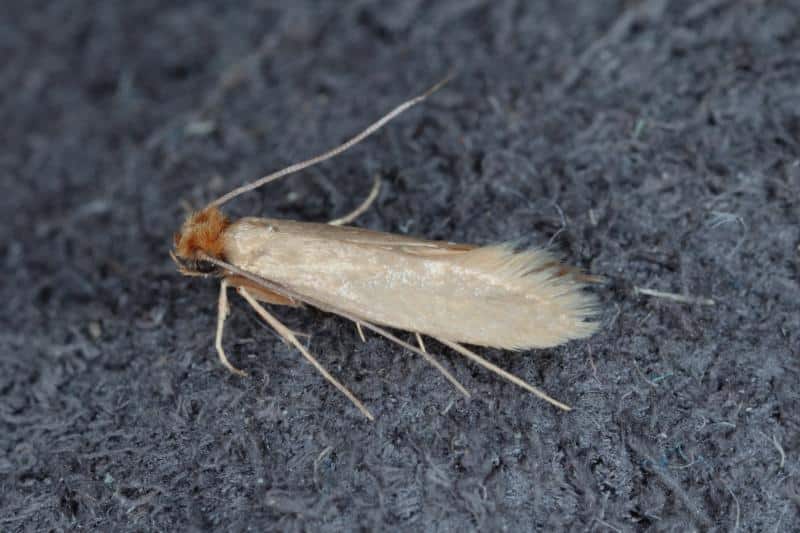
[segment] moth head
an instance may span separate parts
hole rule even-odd
[[[224,260],[224,233],[231,221],[216,207],[209,207],[189,215],[184,222],[179,232],[174,235],[174,247],[173,256],[183,270],[199,272],[198,264],[202,261],[203,254],[217,259]]]

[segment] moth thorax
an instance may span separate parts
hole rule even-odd
[[[219,259],[224,259],[224,242],[223,235],[230,222],[217,207],[209,207],[187,217],[180,230],[174,237],[175,253],[180,259],[193,260],[198,259],[201,252],[209,256]]]

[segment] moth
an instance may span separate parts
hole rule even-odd
[[[228,288],[232,288],[287,342],[293,346],[370,420],[375,420],[368,408],[317,361],[292,331],[267,310],[262,303],[295,307],[311,306],[353,321],[363,341],[365,328],[426,359],[467,398],[471,394],[426,348],[421,336],[427,336],[563,410],[571,408],[473,352],[465,344],[519,351],[556,346],[571,340],[588,337],[597,330],[595,298],[582,289],[594,278],[561,263],[543,249],[516,250],[511,244],[483,246],[427,240],[345,226],[368,208],[377,196],[381,181],[377,181],[367,199],[349,215],[326,224],[251,217],[232,220],[221,213],[220,206],[244,193],[338,155],[379,130],[392,119],[429,96],[449,80],[445,79],[420,95],[401,104],[349,140],[335,148],[234,189],[186,218],[175,238],[171,255],[183,275],[220,277],[215,348],[221,363],[234,374],[246,375],[229,361],[223,346],[224,323],[229,313]],[[404,341],[385,328],[413,332],[417,345]]]

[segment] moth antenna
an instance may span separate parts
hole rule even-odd
[[[405,111],[424,100],[443,86],[454,76],[452,72],[443,79],[423,93],[401,104],[346,142],[324,153],[309,159],[296,163],[237,188],[209,203],[207,207],[217,207],[244,193],[248,192],[285,176],[299,171],[317,164],[333,157],[347,150],[382,128],[386,124]]]
[[[521,379],[486,360],[460,344],[436,337],[433,337],[438,341],[463,355],[482,366],[488,369],[509,381],[525,389],[540,398],[565,411],[572,411],[571,407],[551,397],[544,392]]]

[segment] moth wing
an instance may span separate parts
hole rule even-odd
[[[576,268],[565,267],[545,250],[517,250],[511,245],[475,246],[424,240],[349,227],[340,227],[279,220],[244,219],[233,224],[226,232],[226,253],[231,264],[286,288],[294,298],[324,308],[335,309],[368,322],[417,332],[457,342],[514,349],[555,346],[569,340],[586,337],[596,330],[597,324],[591,320],[595,306],[593,297],[580,291],[583,283]]]
[[[468,244],[458,243],[447,241],[426,240],[413,237],[380,232],[356,227],[346,226],[339,227],[329,226],[333,231],[337,238],[355,244],[376,246],[421,256],[438,256],[455,253],[463,253],[474,249],[479,246]]]
[[[356,244],[379,246],[385,249],[420,257],[439,258],[454,257],[483,247],[480,246],[446,241],[421,240],[410,237],[388,234],[352,227],[342,227],[349,230],[346,241]],[[580,268],[571,266],[553,259],[542,263],[531,269],[527,273],[541,272],[549,269],[554,277],[567,276],[577,281],[588,283],[600,283],[603,278],[584,274]],[[508,246],[502,245],[500,249],[505,250],[511,250]]]
[[[415,237],[383,232],[350,226],[336,226],[327,224],[303,222],[279,219],[265,219],[249,217],[241,220],[238,224],[257,229],[278,232],[282,234],[302,238],[312,237],[317,239],[330,240],[357,245],[380,247],[389,250],[407,251],[409,253],[417,253],[424,255],[427,250],[433,254],[445,252],[463,252],[475,249],[476,245],[422,239]]]
[[[420,241],[417,243],[390,243],[368,242],[359,242],[358,244],[373,246],[378,246],[384,249],[420,257],[437,258],[441,258],[449,256],[457,256],[478,248],[477,246],[443,241]]]

